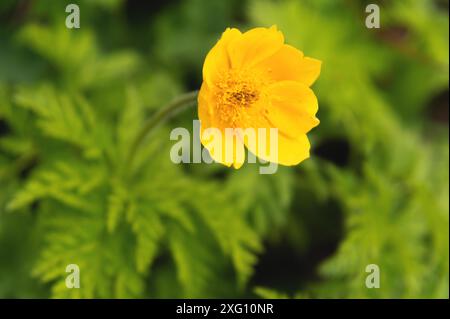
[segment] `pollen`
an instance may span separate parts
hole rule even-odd
[[[263,83],[257,75],[231,70],[225,74],[221,78],[217,84],[216,99],[216,107],[217,113],[224,122],[236,124],[245,119],[246,111],[254,105],[259,100]]]

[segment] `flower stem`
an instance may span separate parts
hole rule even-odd
[[[188,93],[182,94],[160,109],[152,116],[145,122],[141,130],[134,140],[129,152],[127,160],[128,168],[131,164],[139,147],[145,139],[160,123],[174,115],[178,112],[187,107],[195,104],[197,100],[198,91],[193,91]]]

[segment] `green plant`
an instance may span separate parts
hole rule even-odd
[[[311,1],[189,1],[160,8],[153,16],[141,18],[126,1],[81,1],[82,27],[71,32],[64,28],[64,1],[40,0],[23,11],[8,0],[0,5],[2,19],[0,61],[0,297],[101,297],[204,297],[325,298],[342,297],[365,298],[448,298],[448,163],[448,116],[429,116],[442,111],[435,96],[448,91],[448,15],[432,2],[407,0],[382,5],[382,30],[364,29],[364,1]],[[280,168],[274,176],[259,175],[256,165],[246,165],[236,172],[216,164],[175,165],[169,159],[169,130],[177,126],[190,127],[197,116],[194,108],[187,109],[164,122],[143,139],[134,152],[134,142],[145,122],[181,92],[199,88],[203,57],[227,26],[269,26],[276,24],[290,42],[323,61],[323,72],[313,90],[318,94],[320,127],[312,133],[312,157],[297,168]],[[366,264],[377,263],[381,268],[381,289],[367,289],[364,285]],[[81,267],[81,289],[65,288],[66,265],[74,263]],[[303,267],[287,273],[288,263]]]

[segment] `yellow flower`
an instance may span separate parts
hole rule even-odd
[[[241,167],[245,159],[244,145],[259,158],[284,165],[295,165],[309,157],[310,146],[306,133],[319,124],[319,120],[315,116],[318,109],[317,99],[310,87],[320,74],[321,61],[304,56],[302,52],[291,46],[284,43],[284,36],[274,25],[270,28],[255,28],[243,33],[234,28],[227,28],[220,39],[207,55],[203,67],[203,82],[198,97],[198,112],[201,123],[201,140],[214,160],[228,166]],[[238,134],[231,136],[226,128],[278,129],[278,147],[275,156],[257,143],[249,143],[248,139]],[[211,139],[211,134],[204,134],[207,128],[217,128],[222,134],[223,140]],[[232,152],[231,158],[225,156],[228,152]],[[269,133],[266,137],[270,149]],[[224,142],[232,137],[232,143]]]

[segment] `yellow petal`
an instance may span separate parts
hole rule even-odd
[[[209,91],[207,82],[203,82],[197,97],[198,105],[198,113],[199,119],[206,127],[210,127],[214,126],[213,121],[214,116],[213,111],[212,103],[210,101],[210,93]]]
[[[278,164],[285,165],[289,166],[298,164],[309,157],[310,153],[310,144],[307,135],[303,134],[294,139],[290,139],[283,136],[279,134],[278,143]]]
[[[266,134],[260,135],[262,134],[257,135],[257,143],[251,143],[247,140],[245,140],[245,144],[248,149],[259,158],[270,162],[288,166],[296,165],[309,157],[310,153],[310,143],[305,133],[294,138],[290,138],[278,133],[275,136],[273,131],[266,130]]]
[[[313,58],[308,57],[304,57],[304,58],[301,63],[300,70],[301,68],[301,75],[299,81],[304,83],[308,86],[311,86],[316,80],[319,77],[322,63],[321,61]]]
[[[220,129],[213,127],[205,127],[201,122],[201,142],[205,148],[207,148],[212,159],[217,162],[225,165],[228,166],[234,165],[232,166],[237,169],[241,167],[245,160],[245,150],[243,142],[239,133],[232,128]]]
[[[253,66],[276,53],[282,46],[284,42],[284,36],[274,25],[270,28],[254,28],[242,34],[241,36],[233,38],[228,45],[228,51],[230,58],[232,68],[241,68],[246,67],[248,68]]]
[[[232,128],[228,129],[220,121],[218,117],[214,113],[213,101],[210,95],[210,91],[205,81],[203,83],[198,96],[198,114],[201,125],[200,134],[201,143],[207,148],[211,157],[217,162],[229,166],[233,165],[236,168],[240,168],[243,164],[245,160],[245,151],[241,136],[235,133]]]
[[[255,67],[260,70],[269,78],[274,81],[278,81],[291,80],[301,82],[308,86],[311,86],[319,76],[321,67],[321,61],[309,57],[305,57],[301,51],[285,43],[276,53],[258,63]]]
[[[211,86],[215,84],[219,76],[227,71],[231,67],[227,51],[227,48],[230,41],[241,36],[241,32],[237,29],[233,28],[227,28],[220,39],[207,55],[203,67],[203,80],[207,82]]]
[[[306,133],[319,124],[319,120],[315,116],[318,109],[318,104],[316,96],[310,88],[300,82],[288,81],[274,83],[267,88],[268,103],[265,106],[264,116],[270,125],[279,129],[280,133],[292,138]]]

